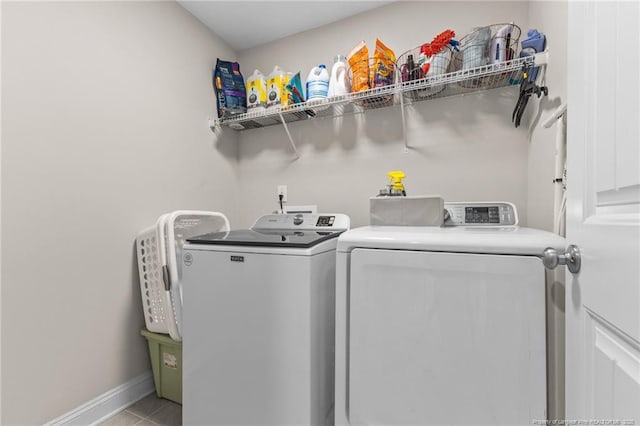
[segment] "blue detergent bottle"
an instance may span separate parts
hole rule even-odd
[[[320,64],[312,69],[309,74],[306,82],[307,102],[312,101],[317,102],[327,98],[328,94],[330,76],[324,64]]]

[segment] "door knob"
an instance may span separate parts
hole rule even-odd
[[[566,265],[570,272],[574,274],[580,272],[581,262],[581,255],[578,247],[574,245],[569,245],[564,254],[558,254],[556,250],[550,247],[545,249],[542,256],[542,260],[545,267],[549,269],[554,269],[559,265]]]

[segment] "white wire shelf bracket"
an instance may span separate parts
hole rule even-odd
[[[398,105],[402,107],[405,150],[408,149],[404,119],[404,107],[411,103],[446,97],[480,92],[507,86],[520,84],[523,69],[548,64],[548,52],[542,52],[534,55],[474,68],[435,75],[417,80],[407,81],[354,93],[282,107],[276,107],[265,110],[245,113],[219,119],[210,120],[209,124],[212,130],[224,127],[240,131],[260,128],[275,125],[283,125],[297,157],[299,156],[288,128],[288,123],[313,119],[337,117],[352,114],[362,113],[369,110]]]

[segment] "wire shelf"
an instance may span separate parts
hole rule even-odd
[[[474,93],[497,88],[520,84],[522,71],[525,66],[539,66],[547,63],[547,53],[539,54],[447,73],[437,74],[420,79],[407,81],[354,93],[329,98],[325,100],[308,102],[298,104],[242,114],[226,118],[212,120],[211,129],[223,126],[236,130],[246,130],[312,119],[337,117],[395,105],[419,102],[445,97]],[[426,97],[416,96],[417,93],[428,93]],[[405,96],[401,102],[400,96]]]

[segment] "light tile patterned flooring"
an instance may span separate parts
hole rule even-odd
[[[131,406],[99,424],[101,426],[182,426],[182,406],[169,400],[157,397],[155,391],[153,393],[137,402]]]

